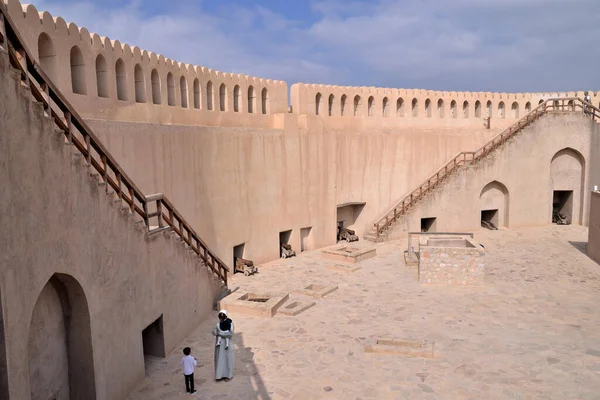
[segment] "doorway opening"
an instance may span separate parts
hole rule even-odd
[[[312,227],[308,227],[304,228],[301,228],[301,252],[307,251],[312,249]]]
[[[573,191],[572,190],[568,191],[554,191],[553,194],[552,217],[552,222],[559,225],[566,225],[571,224],[573,215]]]
[[[151,356],[164,358],[166,355],[164,342],[163,319],[162,313],[159,318],[146,327],[142,332],[143,348],[144,356]]]
[[[428,218],[421,218],[421,232],[435,232],[436,224],[436,217],[432,217]]]
[[[236,262],[238,258],[244,258],[245,242],[240,244],[233,247],[233,256],[234,274],[235,272],[235,268]]]
[[[499,217],[498,209],[491,210],[481,210],[481,227],[483,227],[492,230],[497,230],[498,225]]]
[[[282,245],[285,244],[289,244],[289,242],[292,232],[292,230],[287,230],[279,233],[279,240],[280,258],[283,254]]]

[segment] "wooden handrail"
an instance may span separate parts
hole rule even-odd
[[[377,239],[386,230],[391,227],[394,222],[408,211],[414,204],[462,165],[476,163],[538,118],[550,111],[563,111],[572,112],[578,110],[590,116],[594,120],[600,119],[600,109],[577,97],[570,97],[566,98],[551,98],[544,101],[530,112],[475,151],[471,152],[461,152],[437,170],[422,183],[413,189],[381,217],[374,225]]]
[[[113,189],[118,199],[126,203],[131,213],[136,213],[141,216],[148,230],[151,231],[151,219],[157,218],[158,228],[165,228],[165,223],[197,254],[205,265],[221,280],[226,284],[229,270],[226,264],[209,249],[207,245],[181,214],[163,194],[145,196],[133,181],[125,172],[81,117],[44,72],[39,64],[35,61],[7,11],[5,3],[0,0],[0,50],[3,46],[8,52],[12,66],[20,72],[23,84],[28,87],[36,101],[42,103],[44,111],[64,134],[66,139],[83,155],[87,164],[96,170],[104,183],[108,192],[109,187]],[[156,211],[149,213],[149,205],[155,203]]]

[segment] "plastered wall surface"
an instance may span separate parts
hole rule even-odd
[[[125,397],[144,376],[142,330],[162,315],[164,323],[164,346],[167,351],[173,349],[211,310],[220,285],[189,251],[185,251],[180,242],[165,234],[148,238],[143,230],[90,178],[88,169],[73,154],[72,146],[66,146],[62,135],[56,133],[54,123],[42,116],[41,106],[31,103],[29,93],[21,87],[18,75],[9,71],[6,54],[0,53],[0,184],[0,223],[4,228],[0,234],[0,277],[1,309],[7,358],[9,399],[43,398],[65,382],[65,349],[60,347],[65,334],[58,307],[62,305],[63,314],[71,316],[69,337],[69,371],[83,387],[95,389],[98,399],[120,399]],[[56,295],[67,293],[66,301],[57,304]],[[71,392],[71,398],[94,398],[89,396]],[[92,370],[92,380],[78,379],[78,373],[89,376]],[[85,327],[91,332],[86,339]]]
[[[600,264],[600,192],[592,192],[591,195],[590,207],[589,228],[589,238],[587,248],[588,253],[590,257]]]

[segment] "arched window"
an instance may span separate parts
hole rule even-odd
[[[571,111],[575,111],[574,101],[573,100],[569,100],[568,103],[568,110]]]
[[[486,118],[487,117],[492,117],[492,103],[489,99],[486,104],[487,114]]]
[[[181,76],[180,81],[181,106],[184,108],[188,108],[188,91],[186,78],[183,76]]]
[[[96,73],[97,93],[99,97],[107,98],[109,97],[108,82],[108,67],[105,59],[100,53],[96,59]]]
[[[541,105],[544,101],[542,98],[540,101],[539,99],[538,105]]]
[[[70,57],[71,75],[72,89],[73,93],[80,94],[87,94],[86,81],[85,65],[82,53],[78,46],[74,46],[71,48]]]
[[[413,98],[411,106],[412,108],[412,117],[418,117],[418,100],[415,98]]]
[[[317,93],[315,99],[315,111],[316,115],[318,115],[320,114],[320,110],[322,97],[321,93]]]
[[[520,118],[519,117],[519,106],[517,102],[513,102],[511,106],[511,118],[516,119]]]
[[[477,118],[481,118],[481,103],[478,99],[475,104],[475,117]]]
[[[241,100],[241,96],[240,87],[239,85],[235,85],[234,87],[233,96],[234,108],[234,112],[239,112]]]
[[[431,118],[431,101],[429,98],[425,100],[425,114],[427,118]]]
[[[334,96],[332,93],[329,97],[328,102],[328,110],[329,116],[333,116]]]
[[[249,86],[248,91],[248,113],[252,113],[254,112],[255,104],[255,93],[254,88],[253,86]]]
[[[175,94],[175,84],[173,75],[170,71],[167,75],[167,84],[168,104],[170,106],[174,106],[176,105]]]
[[[469,118],[469,105],[468,101],[464,101],[463,104],[463,117],[465,118]]]
[[[161,87],[159,75],[156,69],[153,69],[151,73],[152,98],[153,105],[154,104],[161,104]]]
[[[445,115],[444,102],[442,99],[439,99],[437,103],[437,107],[438,115],[439,118],[444,118]]]
[[[344,93],[341,98],[340,108],[341,116],[344,116],[345,107],[346,103],[347,96]]]
[[[213,89],[213,85],[212,81],[208,81],[207,83],[206,96],[206,100],[207,110],[213,110],[213,102],[214,96]]]
[[[117,96],[118,100],[122,100],[124,101],[128,100],[127,95],[127,75],[124,61],[120,58],[116,61],[115,68],[116,76]]]
[[[135,101],[139,103],[146,103],[145,94],[145,81],[143,72],[142,68],[140,64],[136,64],[134,68],[135,97]]]
[[[57,59],[55,50],[53,42],[51,38],[45,33],[41,33],[38,39],[38,52],[39,62],[42,69],[47,76],[52,80],[56,80],[56,67]]]
[[[502,119],[506,118],[505,117],[505,107],[504,102],[501,101],[498,105],[498,117]]]
[[[353,114],[355,116],[360,116],[361,106],[362,105],[360,96],[356,95],[354,99],[354,103]]]
[[[196,109],[200,109],[201,107],[201,87],[198,79],[196,78],[193,83],[194,97],[194,108]]]
[[[382,116],[384,117],[388,117],[389,115],[389,101],[387,97],[384,97],[382,103]]]
[[[227,89],[226,84],[222,83],[219,88],[219,99],[220,111],[227,111]]]
[[[451,114],[451,118],[457,118],[457,104],[455,100],[452,100],[450,105],[451,111],[450,109]]]
[[[368,99],[368,116],[373,116],[374,114],[374,97],[372,96],[371,95]]]
[[[268,114],[269,110],[268,93],[267,88],[263,88],[261,94],[262,114]]]
[[[531,102],[527,102],[525,106],[525,110],[527,114],[528,113],[531,111]]]
[[[398,98],[396,104],[396,116],[399,117],[404,117],[404,101],[402,98]]]

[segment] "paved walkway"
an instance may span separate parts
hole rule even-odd
[[[257,291],[274,290],[290,292],[310,284],[337,285],[338,290],[317,301],[317,305],[294,317],[279,315],[268,319],[231,315],[237,327],[235,377],[229,382],[215,382],[212,378],[213,337],[209,333],[217,317],[204,323],[164,360],[154,362],[148,376],[131,399],[182,399],[191,397],[183,392],[183,379],[178,362],[183,346],[191,346],[201,364],[195,373],[199,399],[535,399],[600,399],[600,267],[585,255],[587,229],[575,226],[477,232],[475,239],[486,247],[486,284],[481,287],[437,287],[420,285],[404,265],[402,254],[407,241],[391,242],[376,245],[378,257],[361,262],[362,270],[352,273],[330,271],[324,267],[330,264],[317,250],[263,267],[260,274],[249,278],[237,273],[229,287]],[[427,340],[435,343],[435,359],[364,353],[364,347],[379,338],[395,338],[413,341]],[[290,299],[303,297],[291,294]]]

